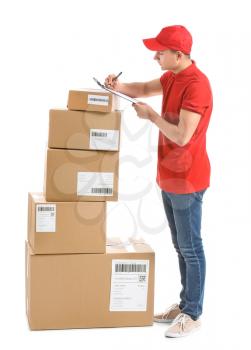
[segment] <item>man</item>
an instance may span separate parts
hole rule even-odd
[[[139,117],[153,122],[159,129],[157,182],[161,190],[165,212],[170,229],[173,244],[178,256],[182,287],[179,304],[173,304],[163,312],[154,316],[155,322],[165,322],[171,324],[164,335],[168,337],[179,337],[187,335],[199,329],[201,322],[199,318],[202,313],[205,278],[205,259],[201,235],[202,200],[204,194],[210,183],[210,165],[206,149],[206,134],[212,110],[212,93],[208,79],[197,67],[194,61],[190,57],[192,45],[192,36],[185,27],[178,25],[164,27],[155,38],[146,39],[142,40],[147,48],[156,52],[154,58],[159,64],[162,70],[168,70],[159,78],[145,83],[122,83],[110,74],[105,81],[106,86],[135,98],[163,94],[162,111],[161,116],[148,105],[140,102],[133,105]]]

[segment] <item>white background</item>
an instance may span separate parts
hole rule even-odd
[[[248,347],[250,328],[250,157],[250,39],[251,31],[248,1],[163,1],[159,0],[134,2],[105,0],[87,1],[15,1],[10,0],[0,2],[0,61],[1,135],[1,235],[0,342],[2,350],[17,347],[28,349],[60,348],[64,349],[94,347],[128,349],[132,347],[150,348],[199,349]],[[172,340],[164,337],[165,325],[155,325],[151,327],[32,332],[28,330],[25,314],[24,275],[24,242],[26,238],[27,216],[27,191],[42,191],[44,163],[48,129],[48,112],[50,108],[66,108],[68,90],[74,88],[95,87],[91,77],[97,76],[102,82],[107,74],[123,71],[121,78],[124,82],[149,80],[159,77],[162,73],[153,58],[153,52],[148,51],[142,44],[142,38],[156,36],[162,27],[173,24],[183,24],[191,31],[194,41],[192,56],[198,66],[210,79],[214,95],[214,109],[208,135],[208,148],[212,169],[211,187],[204,196],[203,237],[207,260],[207,276],[202,331],[188,338]],[[132,235],[142,235],[152,246],[156,252],[155,310],[159,312],[177,300],[180,288],[177,259],[172,246],[159,192],[155,182],[156,170],[156,154],[158,130],[148,122],[138,119],[130,105],[125,105],[122,128],[120,176],[120,198],[118,203],[109,203],[108,218],[108,236],[119,235],[125,240]],[[159,112],[161,101],[160,97],[147,100]]]

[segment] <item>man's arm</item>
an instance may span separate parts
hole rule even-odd
[[[140,102],[141,103],[133,104],[138,116],[142,118],[151,120],[162,132],[165,136],[173,142],[181,146],[185,146],[189,142],[193,135],[199,123],[201,116],[200,114],[196,113],[183,109],[181,109],[179,119],[179,124],[175,125],[170,123],[163,118],[155,111],[148,105]]]
[[[170,123],[161,117],[155,112],[155,115],[152,120],[155,124],[162,132],[166,137],[180,146],[185,146],[189,142],[193,135],[199,123],[201,116],[200,114],[192,112],[187,110],[181,109],[180,113],[179,122],[177,126]]]
[[[162,87],[159,79],[156,79],[148,82],[136,83],[125,83],[120,85],[120,92],[121,92],[135,98],[142,97],[148,97],[162,94]]]
[[[162,93],[162,87],[159,78],[151,81],[145,82],[123,83],[122,83],[117,80],[113,80],[115,76],[113,75],[109,75],[105,80],[105,85],[110,88],[114,89],[114,90],[135,98],[142,97],[148,97],[156,95],[161,95]]]

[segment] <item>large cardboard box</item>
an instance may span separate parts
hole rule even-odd
[[[49,130],[48,147],[51,148],[77,149],[82,150],[96,150],[119,151],[121,115],[120,111],[107,113],[63,110],[57,109],[51,109],[49,115]]]
[[[106,254],[73,254],[51,255],[34,255],[29,245],[26,243],[26,307],[29,326],[31,330],[78,328],[107,327],[136,326],[143,326],[152,325],[153,319],[154,295],[154,251],[145,243],[131,245],[130,249],[126,246],[107,246]]]
[[[106,235],[106,202],[47,202],[42,193],[29,193],[28,198],[28,240],[35,254],[84,253],[105,253]]]
[[[67,107],[71,110],[81,110],[90,111],[105,112],[105,113],[113,111],[117,109],[118,104],[116,96],[109,92],[105,90],[99,89],[83,89],[81,90],[70,90],[68,96],[68,103]]]
[[[47,201],[114,201],[118,200],[118,179],[119,157],[119,152],[93,151],[74,150],[52,149],[48,149],[45,169],[44,193]]]

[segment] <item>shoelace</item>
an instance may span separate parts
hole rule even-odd
[[[178,315],[174,320],[172,325],[179,324],[179,325],[182,331],[183,329],[184,331],[185,324],[190,320],[190,316],[186,314],[182,313]]]
[[[164,320],[165,316],[169,316],[168,315],[171,311],[176,309],[178,306],[177,304],[173,304],[167,309],[166,309],[162,316],[162,317]]]

